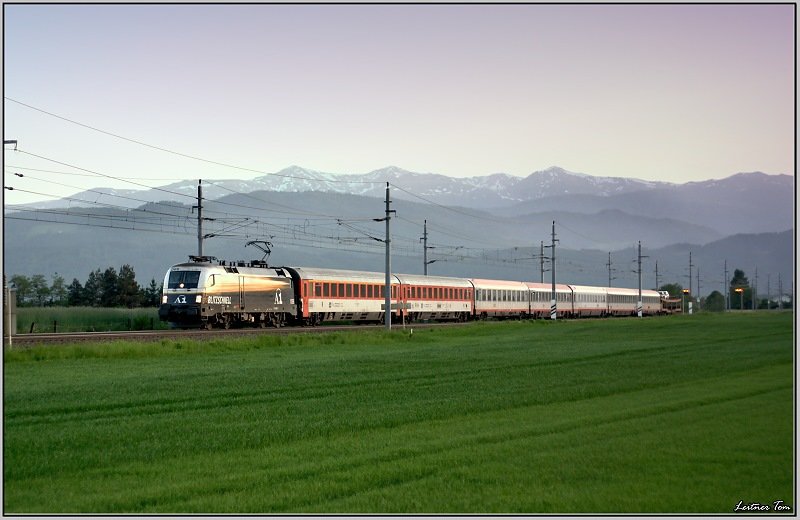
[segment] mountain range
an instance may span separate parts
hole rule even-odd
[[[214,200],[235,193],[249,193],[260,191],[293,193],[312,192],[338,193],[384,198],[386,181],[393,185],[392,198],[475,209],[484,209],[495,215],[521,217],[529,214],[557,211],[590,215],[606,210],[614,210],[646,218],[681,220],[694,225],[707,227],[719,234],[708,238],[714,239],[735,233],[773,232],[790,228],[793,223],[794,176],[768,175],[760,172],[740,173],[724,179],[680,184],[614,177],[600,177],[566,171],[558,166],[535,172],[524,178],[500,173],[472,178],[453,178],[438,174],[410,172],[393,166],[363,174],[336,175],[293,166],[275,173],[248,180],[208,180],[203,182],[204,198]],[[103,201],[122,207],[135,208],[147,202],[185,202],[197,194],[197,181],[182,181],[147,190],[121,190],[98,188],[73,195],[71,205],[75,206],[75,200],[98,201],[98,192],[107,194]],[[67,207],[66,201],[56,200],[37,204],[38,208]]]
[[[386,181],[391,184],[392,208],[398,212],[392,231],[421,251],[422,220],[428,220],[431,243],[442,247],[479,247],[516,250],[531,247],[528,257],[537,256],[540,243],[549,243],[552,221],[556,221],[560,248],[593,257],[631,249],[640,240],[648,251],[676,248],[686,251],[709,245],[706,269],[717,271],[724,259],[715,257],[713,244],[724,243],[732,236],[753,236],[746,240],[756,244],[763,233],[776,258],[762,261],[761,266],[773,261],[784,277],[792,275],[792,254],[779,247],[781,239],[791,242],[794,217],[794,177],[787,175],[768,175],[758,172],[737,174],[724,179],[680,184],[610,177],[597,177],[553,167],[522,178],[500,173],[481,177],[452,178],[437,174],[409,172],[392,166],[364,174],[336,175],[292,166],[279,172],[246,180],[204,181],[204,208],[209,214],[232,213],[275,226],[304,214],[326,215],[333,218],[369,220],[383,216]],[[134,214],[165,212],[163,203],[169,203],[169,212],[183,217],[186,236],[165,238],[148,233],[147,248],[141,248],[141,241],[124,239],[137,232],[93,227],[83,227],[5,218],[6,271],[15,275],[58,271],[63,275],[88,265],[93,268],[126,263],[151,265],[154,273],[196,251],[196,233],[191,205],[196,204],[197,182],[183,181],[148,190],[115,190],[96,188],[61,201],[33,205],[38,209],[80,207],[76,200],[99,201],[118,207],[102,210],[87,202],[81,214],[125,214],[125,208],[138,208]],[[363,252],[348,254],[346,245],[328,254],[292,243],[291,236],[306,233],[305,229],[289,232],[285,225],[282,231],[270,231],[276,251],[273,258],[290,265],[340,264],[380,270],[383,264],[364,260]],[[226,259],[235,250],[241,259],[254,253],[221,233],[207,241],[207,253]],[[592,261],[592,268],[575,268],[576,283],[603,284],[603,260]],[[439,258],[437,274],[456,274],[461,272],[455,259]],[[379,223],[359,227],[377,235],[382,232]],[[70,221],[70,216],[49,216],[38,219]],[[45,265],[59,257],[59,268],[45,269]],[[208,230],[225,229],[222,223],[208,223]],[[153,244],[160,253],[170,258],[153,258]],[[736,248],[725,255],[734,264]],[[64,269],[64,262],[76,262],[75,269]],[[141,230],[147,227],[134,222],[131,226]],[[743,267],[755,262],[742,258]],[[664,274],[669,270],[667,264],[661,264]],[[6,208],[6,218],[14,215]]]

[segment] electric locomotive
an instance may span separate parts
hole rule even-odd
[[[204,256],[190,256],[190,262],[173,265],[165,275],[161,305],[159,309],[159,318],[181,328],[210,328],[215,327],[228,328],[234,325],[252,325],[262,327],[270,326],[279,327],[294,321],[297,311],[293,282],[290,274],[279,268],[269,268],[265,262],[214,262],[217,258]]]

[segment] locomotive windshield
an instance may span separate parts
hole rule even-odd
[[[200,277],[200,271],[172,271],[169,276],[168,285],[168,289],[183,289],[185,288],[190,289],[197,288]]]

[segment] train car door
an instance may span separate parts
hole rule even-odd
[[[245,310],[245,276],[239,276],[239,306],[240,310]]]

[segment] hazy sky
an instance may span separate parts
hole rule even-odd
[[[272,173],[294,164],[331,173],[364,173],[390,165],[459,177],[505,172],[519,177],[555,165],[586,174],[682,182],[726,177],[742,171],[794,174],[795,6],[785,5],[181,5],[4,5],[4,92],[7,97],[119,135],[183,153]],[[249,178],[258,175],[197,162],[112,138],[5,100],[4,107],[5,139],[18,139],[20,150],[112,176],[141,178],[143,184],[160,184],[150,179]],[[6,149],[5,184],[63,195],[80,190],[15,178],[8,166],[70,172],[78,170]],[[107,179],[24,171],[79,188],[113,184]],[[25,202],[24,194],[5,191],[7,203]]]

